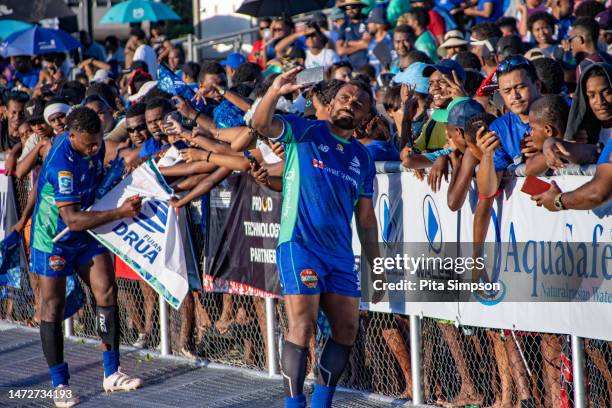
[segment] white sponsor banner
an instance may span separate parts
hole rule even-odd
[[[520,191],[525,178],[518,178],[507,181],[502,195],[495,200],[486,241],[492,243],[524,243],[515,254],[510,250],[502,251],[501,264],[495,277],[496,281],[517,284],[526,289],[525,302],[504,301],[505,292],[501,291],[493,300],[478,299],[472,302],[407,303],[396,299],[376,305],[365,304],[370,310],[412,314],[443,319],[451,319],[465,325],[532,331],[572,334],[590,338],[612,340],[612,281],[612,211],[572,211],[552,212],[536,206],[529,196]],[[426,242],[433,253],[444,244],[455,242],[473,242],[473,223],[478,197],[475,187],[471,187],[463,207],[455,213],[448,208],[447,199],[448,185],[443,182],[441,191],[433,193],[425,182],[419,181],[410,173],[377,175],[374,202],[379,225],[379,236],[382,242],[394,225],[401,224],[402,233],[393,237],[395,242]],[[588,248],[586,255],[575,254],[574,274],[580,277],[578,290],[591,296],[588,302],[575,300],[563,302],[538,301],[553,289],[564,291],[550,282],[558,282],[560,277],[534,273],[533,262],[542,262],[547,257],[533,253],[551,247],[575,248],[578,243],[585,243]],[[564,192],[573,190],[592,178],[583,176],[557,176],[553,178]],[[393,178],[401,178],[400,188],[390,188]],[[402,209],[400,218],[398,211],[384,210],[399,205]],[[358,240],[353,238],[355,254],[360,250]],[[391,206],[385,197],[393,197]]]
[[[178,217],[176,211],[167,204],[172,195],[172,191],[163,178],[154,162],[150,160],[136,169],[102,198],[95,203],[91,209],[95,211],[105,211],[117,208],[128,198],[138,194],[144,198],[141,212],[137,217],[119,220],[89,231],[100,242],[118,256],[173,306],[177,310],[188,291],[187,269],[183,244],[181,237]]]

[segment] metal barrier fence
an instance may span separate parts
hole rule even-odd
[[[362,311],[358,338],[345,373],[341,380],[341,386],[397,398],[412,398],[413,402],[440,405],[452,401],[458,406],[529,406],[544,408],[562,406],[563,394],[567,395],[569,407],[612,407],[612,342],[553,334],[516,332],[465,326],[458,327],[446,321],[393,314]],[[170,312],[166,329],[171,353],[241,367],[278,373],[279,346],[288,325],[282,301],[226,294],[193,292],[184,302],[180,310]],[[164,335],[157,296],[146,284],[122,278],[117,280],[123,344],[135,344],[146,349],[166,351],[162,346]],[[0,318],[31,326],[38,325],[35,304],[36,279],[24,269],[22,288],[3,288],[0,297]],[[66,333],[81,337],[97,337],[93,312],[91,291],[86,290],[89,303],[72,320],[72,325],[67,325]],[[195,204],[191,209],[192,238],[199,255],[203,256],[204,237],[198,226],[201,213]],[[309,377],[314,378],[317,360],[325,334],[319,331],[310,346]],[[24,208],[30,183],[17,180],[15,184],[19,210]],[[532,405],[520,405],[520,400],[532,399]],[[573,373],[574,381],[566,383]],[[582,360],[586,369],[580,369]]]

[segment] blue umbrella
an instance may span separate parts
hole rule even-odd
[[[32,27],[32,24],[24,22],[19,20],[8,19],[6,20],[1,20],[0,27],[0,38],[4,39],[13,33],[19,31]]]
[[[130,0],[114,5],[102,18],[99,24],[123,23],[142,22],[146,21],[153,22],[168,20],[178,20],[182,19],[170,8],[161,2],[146,0]]]
[[[81,47],[81,43],[62,30],[49,29],[38,26],[32,26],[34,27],[11,34],[3,43],[0,51],[4,57],[23,55],[40,55],[58,52],[67,52],[73,49]]]

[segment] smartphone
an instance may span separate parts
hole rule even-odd
[[[269,28],[265,28],[267,29],[264,29],[263,33],[264,39],[268,39],[271,38],[271,30]]]
[[[173,123],[169,120],[172,119],[180,123],[182,122],[182,117],[178,111],[170,111],[164,118],[164,122],[166,126],[171,126],[172,124]]]
[[[261,167],[261,166],[248,150],[244,150],[243,152],[244,156],[248,159],[249,162],[253,164],[256,171],[260,169]]]
[[[527,176],[522,186],[521,191],[531,196],[537,195],[546,192],[550,188],[551,184],[540,179],[534,176]]]
[[[186,142],[182,140],[179,140],[173,143],[173,144],[176,149],[181,150],[186,149],[190,147]]]
[[[315,84],[324,80],[324,67],[317,67],[313,68],[306,69],[298,73],[296,79],[296,83],[299,85],[306,85]]]

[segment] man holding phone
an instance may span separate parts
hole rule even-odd
[[[303,390],[309,341],[314,332],[318,312],[321,307],[331,323],[332,334],[323,347],[319,363],[319,375],[312,398],[312,408],[330,407],[335,388],[344,370],[357,335],[359,314],[360,287],[352,247],[351,223],[354,213],[360,239],[370,262],[378,255],[377,247],[378,235],[372,200],[375,166],[365,147],[352,137],[354,132],[369,116],[374,102],[369,85],[359,81],[352,81],[342,86],[330,104],[330,119],[325,121],[313,121],[290,115],[274,116],[275,106],[282,95],[294,92],[302,88],[295,82],[299,69],[294,69],[277,77],[257,107],[252,122],[253,127],[263,136],[286,144],[286,164],[283,177],[284,195],[279,239],[277,249],[277,264],[289,322],[289,331],[282,348],[281,365],[285,384],[286,408],[306,408],[306,400]],[[378,301],[381,293],[376,292],[373,301]]]
[[[531,130],[529,123],[529,111],[532,103],[540,97],[540,83],[535,70],[531,62],[521,56],[516,55],[506,58],[498,67],[496,73],[498,80],[500,93],[509,112],[495,120],[491,125],[489,132],[479,132],[476,145],[484,152],[477,174],[477,182],[479,193],[486,197],[493,196],[499,188],[504,170],[511,164],[517,165],[523,162],[523,154],[527,152],[524,141]]]

